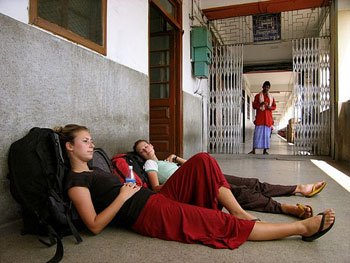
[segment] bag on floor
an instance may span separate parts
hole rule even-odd
[[[94,148],[94,150],[93,159],[92,159],[88,162],[88,166],[91,168],[93,167],[97,167],[108,173],[113,173],[113,168],[112,163],[107,153],[101,148]]]
[[[33,127],[26,136],[12,144],[9,151],[8,161],[9,171],[8,177],[10,181],[10,190],[13,197],[21,205],[23,223],[22,234],[35,234],[41,236],[48,236],[49,242],[45,242],[40,236],[39,240],[44,244],[48,246],[56,245],[56,251],[55,255],[49,262],[59,262],[63,256],[63,252],[62,237],[73,234],[79,244],[82,240],[78,233],[84,226],[67,195],[64,193],[63,184],[64,177],[67,170],[64,161],[58,135],[52,129]]]
[[[133,153],[130,153],[126,154],[120,154],[113,156],[111,160],[112,162],[113,170],[114,174],[118,176],[122,183],[126,182],[125,181],[125,177],[128,175],[129,171],[129,165],[133,166],[133,171],[135,176],[136,182],[137,185],[145,187],[150,188],[150,186],[148,178],[146,173],[143,168],[143,162],[142,158],[137,155]]]

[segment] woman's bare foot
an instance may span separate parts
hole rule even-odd
[[[303,225],[304,228],[301,233],[301,235],[305,238],[310,237],[316,234],[317,233],[327,229],[334,223],[335,217],[335,213],[333,209],[328,209],[323,212],[324,215],[317,215],[311,218],[306,219],[302,221],[298,221]],[[324,217],[324,224],[322,229],[320,229],[321,221],[322,221],[322,217]]]
[[[298,185],[293,194],[299,193],[303,195],[304,196],[306,196],[315,195],[312,193],[316,192],[318,193],[325,187],[326,183],[325,181],[321,181],[313,184],[306,184]]]
[[[303,219],[305,219],[309,218],[313,216],[313,211],[312,207],[308,205],[304,205],[298,204],[297,205],[281,204],[282,211],[286,214],[290,215]]]

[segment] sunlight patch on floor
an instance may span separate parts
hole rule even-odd
[[[324,161],[317,160],[311,159],[311,162],[314,164],[323,171],[330,177],[333,179],[345,189],[349,192],[350,192],[350,177],[338,170]]]
[[[276,134],[278,138],[283,139],[281,140],[287,141],[286,138],[283,137],[278,134]]]

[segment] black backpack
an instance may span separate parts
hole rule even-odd
[[[49,263],[59,262],[63,256],[63,247],[61,239],[64,236],[73,234],[79,244],[82,240],[77,231],[84,228],[83,224],[69,199],[65,193],[63,187],[64,177],[67,170],[64,161],[58,135],[52,129],[35,127],[30,130],[28,134],[21,139],[11,144],[8,159],[9,172],[8,177],[10,181],[10,190],[13,197],[21,205],[23,223],[22,234],[35,234],[41,236],[48,236],[49,242],[39,239],[42,243],[48,246],[56,245],[56,253]]]

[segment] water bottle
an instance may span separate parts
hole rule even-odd
[[[129,172],[125,180],[126,183],[130,183],[128,182],[134,183],[136,182],[133,171],[133,166],[129,166]]]

